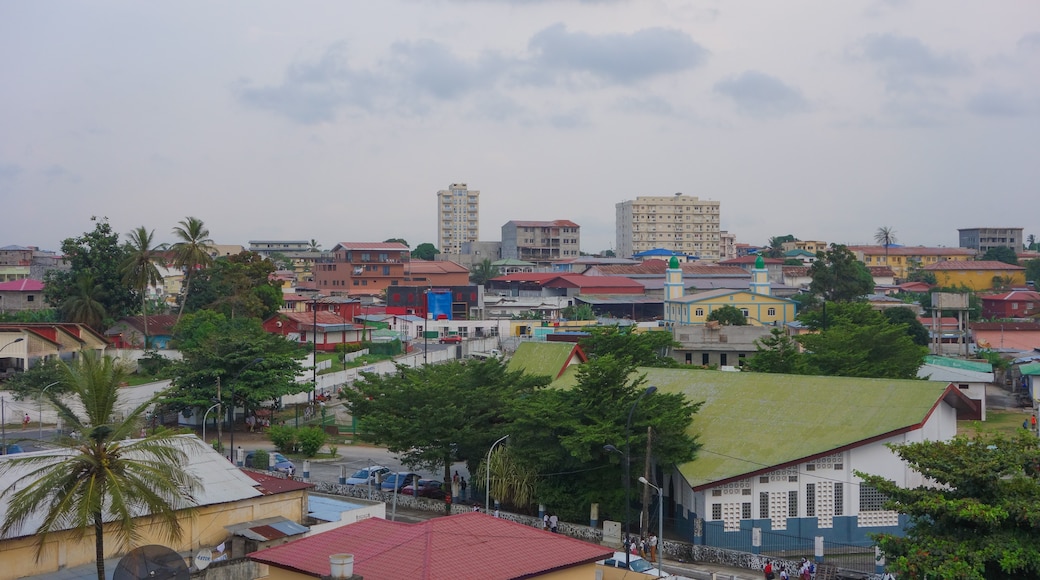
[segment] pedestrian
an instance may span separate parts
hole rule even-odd
[[[548,513],[544,513],[546,514],[543,514],[543,530],[547,531],[549,530],[549,526],[550,518]]]
[[[645,536],[640,539],[641,551],[641,556],[645,559],[649,559],[649,544],[648,540]]]
[[[779,578],[782,580],[789,580],[789,575],[785,565],[781,565],[780,568],[779,574]]]
[[[249,429],[249,432],[253,433],[256,423],[256,419],[255,415],[249,415],[246,419],[246,423]]]
[[[1036,432],[1037,426],[1037,418],[1035,413],[1032,415],[1030,419],[1030,425],[1032,430]]]
[[[496,518],[500,518],[500,511],[498,507],[497,506],[493,513],[493,517]]]
[[[767,560],[765,565],[763,569],[764,577],[765,580],[775,580],[775,575],[773,565],[771,561]]]
[[[885,569],[885,572],[881,578],[881,580],[895,580],[895,576],[887,569]]]
[[[460,495],[462,502],[466,501],[467,489],[467,483],[464,477],[460,477],[459,481]]]
[[[31,421],[30,415],[26,412],[23,419],[22,424],[22,428],[23,430],[27,428]],[[1034,415],[1034,419],[1035,421],[1035,417]]]
[[[474,505],[472,511],[475,512],[479,512],[481,511],[479,505]]]
[[[811,574],[809,561],[803,557],[802,562],[800,569],[800,575],[802,580],[811,580]]]
[[[658,543],[659,539],[655,534],[651,534],[648,541],[650,552],[650,560],[656,561],[657,557]]]
[[[554,512],[549,518],[549,528],[552,533],[558,533],[558,517]]]

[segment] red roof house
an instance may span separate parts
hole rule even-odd
[[[252,553],[249,559],[279,569],[279,578],[319,578],[331,574],[329,555],[346,553],[354,555],[354,573],[368,580],[436,580],[446,578],[480,578],[484,580],[531,578],[578,566],[589,566],[589,578],[594,576],[594,562],[613,555],[614,549],[593,544],[481,513],[469,512],[416,523],[391,522],[380,518],[371,518],[282,545]]]
[[[982,318],[1025,318],[1040,313],[1040,293],[1030,290],[1013,290],[1005,293],[979,296],[982,303]]]

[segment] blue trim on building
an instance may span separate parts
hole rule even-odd
[[[758,527],[763,531],[761,550],[765,552],[789,549],[793,538],[798,538],[811,541],[817,536],[822,536],[825,542],[830,542],[863,547],[870,547],[875,545],[867,534],[884,533],[902,536],[904,527],[908,522],[907,516],[899,515],[899,525],[879,527],[857,527],[857,516],[834,516],[833,527],[820,529],[817,518],[788,518],[786,530],[773,530],[769,519],[740,520],[740,531],[725,532],[723,521],[714,521],[704,522],[705,532],[702,543],[716,547],[739,550],[748,550],[752,541],[752,529]]]

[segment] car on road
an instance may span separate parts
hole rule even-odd
[[[374,485],[378,484],[377,478],[381,478],[392,471],[387,467],[374,465],[356,471],[353,475],[345,480],[345,484],[350,485],[367,485],[370,483]]]
[[[447,335],[439,338],[438,341],[441,344],[460,344],[463,340],[462,336],[458,335]]]
[[[657,574],[657,568],[640,556],[633,554],[629,556],[628,564],[626,567],[626,556],[625,552],[615,552],[612,557],[596,563],[604,566],[624,569],[628,569],[632,571],[647,574]]]
[[[379,488],[383,491],[394,491],[395,489],[399,491],[405,486],[413,482],[413,480],[419,479],[419,474],[411,472],[397,472],[385,475]]]
[[[293,462],[280,453],[272,450],[269,455],[273,457],[275,461],[274,466],[274,470],[292,476],[295,472],[295,466]],[[255,451],[250,451],[246,453],[244,464],[247,467],[253,467],[257,469],[264,469],[269,466],[253,466],[253,460],[255,455]]]
[[[418,484],[418,496],[436,499],[443,499],[446,494],[444,487],[443,482],[438,480],[419,479]],[[415,484],[409,484],[402,488],[400,493],[406,495],[416,495]]]

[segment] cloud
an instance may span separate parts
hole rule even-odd
[[[658,96],[652,96],[641,95],[626,97],[619,99],[616,105],[616,109],[627,113],[646,114],[669,117],[673,117],[680,116],[675,108],[670,102],[663,98]]]
[[[967,109],[977,115],[989,117],[1018,117],[1028,115],[1033,108],[1027,100],[1019,95],[1006,91],[994,89],[988,89],[974,95],[967,101]]]
[[[715,84],[714,91],[731,99],[742,113],[758,118],[777,117],[803,112],[809,109],[809,103],[799,90],[772,76],[754,70],[746,71],[738,76],[723,80]]]
[[[1040,32],[1033,32],[1024,35],[1018,42],[1018,48],[1027,51],[1040,51]]]
[[[78,183],[80,180],[79,176],[61,165],[53,164],[43,169],[43,174],[50,180],[64,180],[74,183]]]
[[[16,164],[0,163],[0,189],[4,189],[14,184],[22,172],[22,168]]]
[[[661,28],[649,28],[630,34],[615,34],[595,35],[579,32],[569,32],[564,24],[556,24],[536,33],[529,42],[529,49],[533,54],[531,64],[544,73],[556,73],[564,75],[585,74],[606,82],[627,85],[658,76],[677,73],[694,68],[705,62],[709,52],[683,31]]]
[[[885,82],[887,90],[900,93],[912,92],[916,93],[929,92],[929,87],[921,84],[921,80],[934,80],[967,74],[972,67],[963,59],[950,54],[939,54],[922,43],[919,39],[892,34],[868,35],[858,44],[856,57],[873,63],[878,69],[879,74]]]

